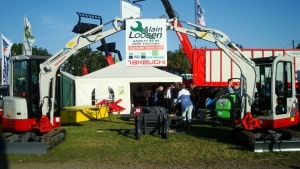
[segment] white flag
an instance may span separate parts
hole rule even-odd
[[[201,26],[206,26],[205,19],[204,20],[204,15],[205,11],[204,10],[201,6],[199,0],[195,0],[195,23]]]
[[[2,78],[1,84],[4,85],[8,85],[9,83],[8,73],[9,67],[9,58],[11,50],[13,43],[3,35],[1,35],[1,47],[2,51],[1,52],[2,54],[1,59],[1,67],[2,65],[1,74]]]
[[[32,46],[35,41],[35,37],[33,35],[31,31],[31,25],[27,18],[25,16],[24,19],[24,33],[23,50],[23,55],[32,55]]]

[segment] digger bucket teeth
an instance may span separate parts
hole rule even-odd
[[[259,153],[266,152],[285,152],[300,151],[300,140],[278,140],[274,141],[268,140],[264,140],[266,141],[256,141],[254,147],[254,152],[261,152]]]

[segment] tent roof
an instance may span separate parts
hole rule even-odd
[[[145,67],[140,67],[126,66],[126,60],[115,63],[116,64],[112,65],[104,68],[86,75],[82,76],[82,78],[109,78],[126,79],[130,79],[131,82],[182,82],[182,77],[173,74],[159,69],[154,67],[149,66]]]

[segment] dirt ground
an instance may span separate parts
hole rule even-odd
[[[10,162],[8,169],[54,169],[52,168],[59,169],[122,169],[137,169],[135,168],[144,169],[199,169],[237,169],[266,169],[270,168],[275,169],[300,169],[299,164],[298,166],[291,164],[272,164],[264,163],[258,164],[254,163],[248,164],[250,163],[244,163],[240,161],[221,161],[217,163],[212,164],[200,163],[196,166],[186,166],[170,165],[166,166],[149,164],[134,164],[122,165],[122,166],[110,163],[105,163],[89,162],[85,163],[73,161],[72,162],[62,163],[55,162],[51,163],[32,163],[14,162]]]

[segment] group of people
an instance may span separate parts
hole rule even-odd
[[[169,83],[166,88],[162,85],[158,85],[154,91],[149,90],[145,90],[144,98],[141,102],[141,106],[160,106],[165,107],[170,111],[175,110],[179,111],[183,119],[186,128],[189,128],[192,121],[192,113],[194,109],[194,105],[195,95],[193,94],[193,90],[195,86],[196,85],[192,84],[191,85],[189,89],[185,84],[181,83]]]
[[[185,125],[185,127],[189,128],[191,124],[192,120],[192,115],[195,109],[196,111],[198,107],[199,94],[198,94],[196,86],[193,83],[187,86],[183,83],[170,83],[165,86],[160,84],[156,86],[153,89],[145,90],[143,99],[140,99],[140,103],[139,106],[159,106],[164,107],[170,111],[168,112],[177,112],[183,117],[183,121]],[[239,82],[233,82],[233,78],[228,80],[228,85],[226,89],[226,93],[233,93],[240,94],[240,87]]]

